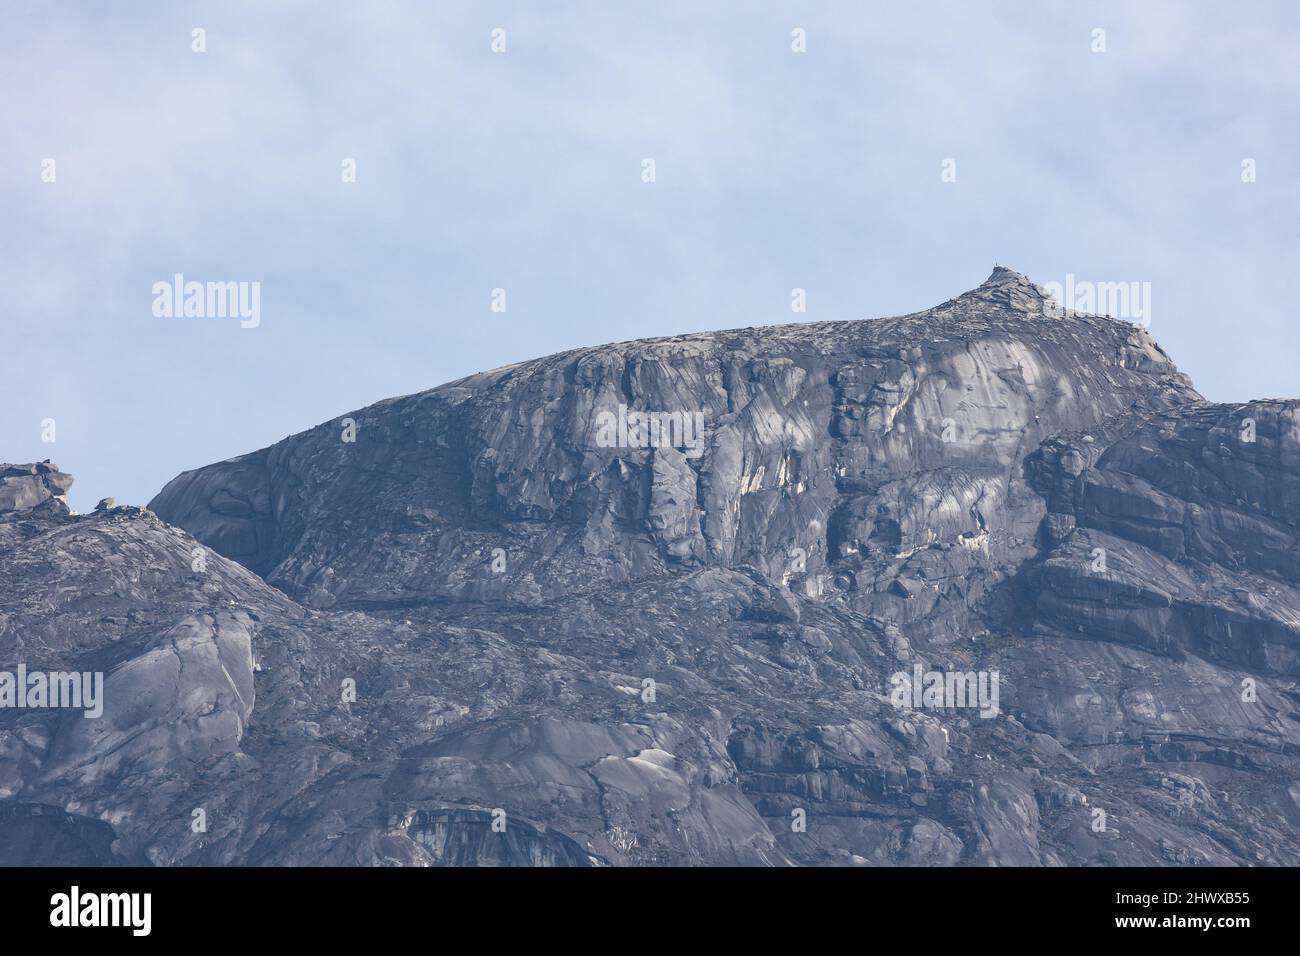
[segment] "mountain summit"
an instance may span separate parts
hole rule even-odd
[[[13,668],[106,672],[104,717],[0,708],[0,845],[15,855],[175,864],[1300,864],[1300,722],[1300,402],[1207,403],[1142,327],[1059,309],[1028,278],[999,266],[982,286],[922,313],[864,322],[828,322],[695,334],[579,349],[477,375],[350,413],[259,451],[179,475],[144,510],[114,508],[74,517],[23,490],[0,515],[0,623]],[[189,826],[196,807],[208,822],[203,836]]]
[[[1043,289],[1036,285],[1026,276],[1003,266],[996,266],[988,279],[977,288],[968,292],[965,296],[1028,313],[1042,313],[1050,311],[1053,306],[1050,295]]]

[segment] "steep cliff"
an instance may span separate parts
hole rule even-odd
[[[169,863],[482,864],[973,864],[1300,863],[1300,402],[1267,401],[1231,406],[1207,404],[1143,328],[1059,310],[1025,277],[1000,268],[980,287],[926,312],[898,318],[735,330],[582,349],[501,369],[350,413],[260,451],[178,476],[145,510],[115,508],[78,518],[46,503],[67,491],[51,465],[0,467],[0,648],[5,665],[106,671],[104,717],[0,710],[0,846],[32,847],[35,818],[83,855]],[[937,673],[983,679],[993,701],[899,699],[899,682]]]

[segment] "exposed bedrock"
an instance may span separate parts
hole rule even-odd
[[[44,840],[55,862],[367,865],[1300,865],[1300,401],[1208,404],[1143,328],[1055,309],[1026,278],[1000,268],[980,287],[928,311],[898,318],[735,330],[586,348],[512,366],[351,412],[260,451],[177,476],[146,509],[112,507],[75,517],[61,501],[71,479],[51,464],[0,466],[0,668],[104,674],[103,716],[52,708],[0,708],[0,856],[29,863]]]

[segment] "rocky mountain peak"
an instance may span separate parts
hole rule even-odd
[[[977,299],[999,306],[1034,315],[1060,315],[1060,309],[1049,294],[1025,275],[1004,266],[996,265],[985,281],[959,298]]]
[[[573,350],[349,413],[359,431],[350,443],[332,422],[263,450],[177,477],[150,505],[161,516],[308,603],[482,598],[490,585],[528,604],[606,581],[635,580],[681,566],[757,567],[775,582],[790,584],[786,554],[794,548],[808,555],[799,585],[813,595],[854,591],[858,564],[888,535],[871,529],[901,507],[918,474],[967,487],[950,504],[969,519],[941,532],[930,521],[900,524],[902,551],[986,529],[969,510],[989,475],[999,475],[982,508],[1004,508],[1018,469],[1039,443],[1060,430],[1093,428],[1134,405],[1154,410],[1200,398],[1155,343],[1124,324],[1087,316],[1040,324],[1045,296],[1025,276],[999,267],[984,285],[932,310],[895,319],[756,328]],[[523,573],[491,581],[463,571],[484,548],[512,551]]]
[[[26,511],[38,508],[69,511],[65,498],[73,483],[73,476],[63,472],[48,460],[26,464],[0,463],[0,512]]]
[[[0,864],[24,847],[58,845],[97,859],[175,864],[877,864],[983,865],[1300,864],[1300,402],[1207,403],[1143,329],[1078,312],[1048,322],[1041,289],[1002,267],[978,288],[923,313],[886,319],[753,328],[580,349],[513,365],[354,411],[258,451],[179,475],[144,510],[108,507],[78,518],[44,511],[72,481],[49,463],[0,467],[0,634],[13,662],[107,673],[102,720],[0,709]],[[197,805],[221,827],[194,841],[188,822]],[[959,675],[961,698],[920,692]],[[498,810],[508,817],[508,839],[493,829]]]

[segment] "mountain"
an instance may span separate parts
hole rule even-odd
[[[1300,865],[1300,402],[1207,403],[1142,327],[1061,309],[1024,276],[999,267],[982,286],[920,314],[870,321],[813,323],[687,335],[581,349],[495,370],[347,414],[260,451],[179,475],[144,509],[111,507],[78,517],[61,504],[71,479],[49,463],[0,467],[0,645],[5,669],[106,673],[102,718],[67,709],[0,708],[0,862],[388,865],[910,865]]]

